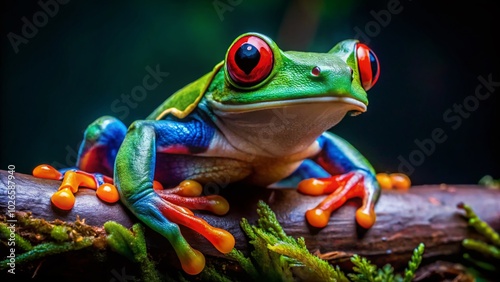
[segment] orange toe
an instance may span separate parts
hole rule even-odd
[[[75,203],[75,199],[74,195],[70,189],[68,188],[64,188],[60,190],[56,192],[55,192],[51,198],[51,202],[57,207],[60,209],[65,210],[71,210],[73,207]]]
[[[322,228],[326,226],[328,224],[331,212],[330,211],[317,208],[313,208],[315,209],[308,210],[305,215],[308,222],[313,226],[318,228]]]
[[[113,185],[109,183],[104,183],[97,188],[96,193],[99,198],[104,201],[110,203],[114,203],[118,201],[119,199],[119,194],[117,188]]]
[[[43,164],[36,166],[32,173],[32,175],[38,178],[51,179],[56,180],[60,180],[62,177],[62,173],[58,171],[58,170],[51,166],[46,164]]]

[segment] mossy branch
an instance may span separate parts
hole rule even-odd
[[[301,254],[300,246],[307,242],[308,249],[338,272],[349,270],[352,265],[350,258],[356,253],[368,259],[379,268],[375,277],[382,277],[386,281],[397,281],[395,271],[399,271],[405,267],[415,245],[423,241],[426,245],[426,263],[437,257],[455,259],[463,249],[462,243],[468,246],[481,236],[471,233],[460,217],[456,215],[455,204],[466,198],[468,203],[476,207],[475,211],[492,229],[500,227],[499,214],[500,191],[473,185],[432,185],[413,188],[403,194],[396,191],[384,191],[377,205],[377,223],[367,232],[358,231],[353,218],[357,204],[347,204],[331,215],[331,224],[319,231],[310,228],[304,220],[304,212],[323,198],[303,196],[294,190],[283,189],[279,190],[237,187],[224,190],[224,195],[232,205],[229,213],[223,217],[202,213],[198,214],[211,225],[228,230],[235,235],[237,251],[230,252],[235,257],[240,257],[241,267],[236,267],[237,271],[244,271],[251,277],[261,278],[263,272],[252,255],[257,246],[247,243],[246,237],[251,238],[240,227],[241,218],[248,218],[246,231],[251,230],[256,244],[262,247],[270,258],[268,265],[277,265],[287,277],[311,277],[310,272],[322,273],[320,270],[311,270],[306,263],[294,257]],[[72,211],[63,214],[50,206],[50,198],[61,182],[37,179],[28,175],[16,174],[16,208],[32,211],[35,217],[24,223],[17,221],[15,240],[18,253],[25,253],[41,243],[52,243],[73,242],[89,237],[93,238],[93,246],[103,249],[107,246],[106,233],[102,227],[105,222],[112,220],[122,225],[132,234],[138,234],[132,227],[138,220],[120,204],[110,205],[99,201],[91,189],[82,189],[78,192],[77,203]],[[150,259],[155,258],[155,264],[175,270],[179,265],[171,265],[176,256],[166,239],[146,230]],[[206,255],[208,267],[214,260],[226,264],[235,262],[226,259],[199,235],[181,226],[183,235],[192,246]],[[0,209],[7,212],[5,186],[6,173],[0,170]],[[266,208],[258,204],[259,199],[264,199],[277,216],[273,218],[264,217],[260,222],[256,208],[265,213]],[[129,265],[127,260],[121,261],[112,260],[98,266],[117,268],[114,263]],[[28,278],[38,265],[30,263],[27,268],[20,269]],[[3,226],[0,236],[5,246],[9,242],[4,240],[11,232]],[[255,222],[259,225],[270,227],[266,233],[256,229],[250,224]],[[497,248],[494,235],[490,236],[492,241],[486,238],[490,232],[484,234],[485,242]],[[57,255],[43,260],[47,262],[41,270],[48,269],[49,262],[61,257]],[[78,253],[88,257],[95,252],[83,251]],[[52,227],[44,224],[42,219],[51,220]],[[386,253],[395,246],[399,247],[396,252]],[[85,264],[97,264],[87,257]],[[488,260],[498,264],[493,255]],[[109,253],[105,251],[97,255],[103,257]],[[477,251],[470,249],[472,254],[477,255]],[[132,265],[138,265],[134,257]],[[380,267],[389,262],[391,266]],[[78,215],[86,220],[78,220]],[[163,259],[158,260],[160,252]],[[134,271],[141,271],[139,267]],[[25,229],[20,231],[22,225]]]

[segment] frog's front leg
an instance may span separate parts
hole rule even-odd
[[[205,206],[218,206],[219,213],[225,213],[229,209],[227,202],[221,197],[216,198],[198,197],[185,197],[186,193],[182,192],[182,186],[174,189],[173,193],[163,192],[156,192],[153,188],[153,179],[155,174],[156,160],[157,153],[165,153],[174,152],[178,154],[192,154],[206,150],[214,134],[214,129],[202,122],[195,120],[180,122],[165,120],[159,121],[137,121],[132,124],[121,146],[116,159],[115,172],[115,183],[120,193],[121,200],[137,217],[151,228],[161,234],[168,239],[174,248],[180,260],[183,269],[190,274],[197,274],[203,270],[205,263],[204,256],[198,251],[190,247],[180,232],[178,223],[196,231],[205,237],[222,253],[228,253],[233,249],[235,241],[232,235],[227,231],[210,226],[206,221],[194,215],[189,208],[195,208]],[[187,193],[197,195],[201,194],[201,189],[193,189],[199,192]],[[190,188],[186,190],[194,190]]]
[[[356,220],[361,227],[365,228],[369,228],[375,223],[376,217],[374,206],[380,195],[380,188],[375,176],[375,171],[368,161],[353,147],[347,142],[341,138],[333,134],[326,132],[318,138],[318,142],[321,149],[320,153],[313,160],[333,176],[327,177],[305,179],[299,183],[298,190],[303,193],[313,195],[329,194],[321,203],[314,208],[306,212],[306,218],[311,225],[317,227],[323,227],[327,225],[331,213],[345,203],[348,199],[357,197],[362,198],[362,206],[356,211]]]

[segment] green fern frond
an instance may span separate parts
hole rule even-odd
[[[359,256],[355,254],[351,259],[351,261],[354,265],[353,270],[356,273],[352,273],[348,274],[349,278],[353,281],[358,282],[374,282],[375,280],[375,276],[377,272],[377,267],[371,263],[368,259]]]
[[[499,269],[498,262],[490,263],[483,260],[487,259],[500,260],[500,238],[499,233],[495,231],[492,227],[477,216],[477,215],[470,206],[463,203],[460,203],[457,207],[465,211],[465,216],[468,220],[469,226],[473,227],[476,231],[484,236],[487,240],[483,241],[474,239],[465,239],[461,242],[465,249],[471,250],[483,255],[483,258],[475,258],[464,252],[463,257],[477,266],[485,270],[491,271],[495,271]]]
[[[259,217],[255,226],[250,225],[246,219],[242,219],[241,226],[243,230],[247,235],[250,243],[255,247],[251,254],[251,259],[244,257],[241,252],[235,251],[231,252],[229,256],[237,260],[253,280],[294,281],[298,278],[319,280],[322,281],[349,281],[344,274],[338,267],[334,268],[327,262],[310,253],[303,238],[296,239],[287,235],[279,223],[274,212],[263,201],[259,201],[257,210]]]
[[[385,266],[379,269],[378,268],[377,274],[375,278],[375,281],[382,282],[392,282],[397,281],[396,277],[394,273],[394,269],[391,265],[387,264]]]
[[[275,241],[280,241],[287,242],[291,244],[297,244],[296,239],[292,237],[287,235],[284,231],[281,225],[278,221],[275,214],[268,205],[266,205],[263,201],[259,201],[258,206],[257,212],[259,217],[257,224],[258,229],[267,231],[265,232],[271,235],[277,240]]]
[[[233,280],[231,280],[222,274],[218,272],[217,271],[213,266],[209,265],[207,265],[204,270],[200,273],[200,280],[203,281],[212,282],[210,281],[217,282],[230,282]],[[183,279],[187,282],[189,280]]]
[[[408,282],[412,281],[416,271],[421,263],[425,247],[423,243],[420,243],[418,247],[416,248],[415,249],[406,269],[405,269],[403,282]]]
[[[316,256],[310,253],[305,246],[303,247],[298,244],[291,244],[282,242],[272,246],[268,246],[269,249],[275,252],[290,258],[292,258],[297,262],[294,266],[301,266],[305,267],[312,272],[314,276],[318,278],[321,281],[348,281],[348,280],[344,273],[337,268],[333,268],[327,261],[323,260]]]
[[[500,249],[495,246],[488,244],[485,242],[479,240],[471,239],[463,239],[462,244],[465,248],[476,251],[483,254],[487,256],[490,256],[497,259],[500,259]]]
[[[500,247],[500,235],[492,227],[477,216],[477,215],[469,205],[462,203],[458,204],[458,208],[465,210],[465,215],[468,220],[469,225],[473,227],[476,231],[484,236],[489,240],[496,246]]]
[[[141,267],[143,277],[145,281],[160,281],[160,279],[153,262],[149,259],[144,234],[144,229],[141,224],[134,224],[131,231],[119,223],[113,221],[109,221],[104,224],[104,228],[107,233],[107,241],[109,246],[115,251],[131,260],[139,263]]]
[[[236,249],[234,249],[229,253],[227,254],[229,257],[237,261],[243,269],[249,276],[254,281],[259,278],[259,273],[257,269],[250,258],[245,257],[242,252]]]
[[[258,279],[262,280],[264,278],[270,281],[293,281],[293,278],[286,261],[280,260],[280,255],[276,253],[269,251],[268,245],[272,243],[276,243],[280,240],[275,236],[280,234],[281,227],[280,224],[276,225],[277,220],[269,215],[269,210],[259,207],[258,213],[261,217],[256,226],[250,225],[246,219],[242,219],[241,224],[242,228],[249,238],[249,242],[254,246],[254,250],[250,253],[254,260],[246,259],[239,253],[231,253],[231,255],[237,255],[233,257],[245,265],[245,269],[249,269],[250,272],[246,272],[255,280]],[[284,235],[283,231],[280,235]]]

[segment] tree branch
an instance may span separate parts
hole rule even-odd
[[[236,237],[236,248],[244,252],[249,252],[248,241],[239,225],[242,218],[247,218],[251,224],[257,219],[256,207],[259,199],[264,200],[275,213],[287,234],[296,237],[304,237],[309,250],[319,252],[321,257],[338,262],[346,261],[353,253],[369,258],[376,265],[392,264],[396,268],[406,264],[414,248],[422,241],[426,247],[424,257],[429,259],[457,255],[461,252],[461,241],[466,238],[478,237],[468,226],[460,211],[455,207],[460,201],[471,205],[479,216],[497,230],[500,228],[500,190],[493,190],[475,185],[430,185],[412,187],[408,192],[394,191],[384,191],[376,207],[377,223],[369,230],[361,229],[355,224],[354,213],[360,202],[352,200],[332,214],[329,225],[322,229],[314,228],[307,224],[304,218],[305,211],[315,206],[324,197],[315,197],[303,195],[292,189],[269,189],[254,187],[230,187],[223,189],[221,194],[226,197],[231,205],[229,213],[223,217],[199,212],[199,215],[212,225],[228,230]],[[96,198],[94,190],[82,189],[76,194],[76,203],[72,211],[62,212],[51,205],[50,198],[59,186],[60,182],[35,178],[29,175],[14,173],[16,193],[15,204],[16,211],[30,211],[34,217],[49,220],[59,219],[66,221],[74,221],[78,216],[89,225],[101,226],[107,221],[112,220],[130,228],[138,220],[120,204],[107,204]],[[210,256],[223,257],[205,238],[186,228],[182,227],[183,234],[193,247]],[[0,169],[0,206],[1,214],[5,214],[8,208],[7,187],[7,172]],[[151,230],[148,234],[148,243],[154,248],[163,248],[165,252],[173,252],[167,241]]]

